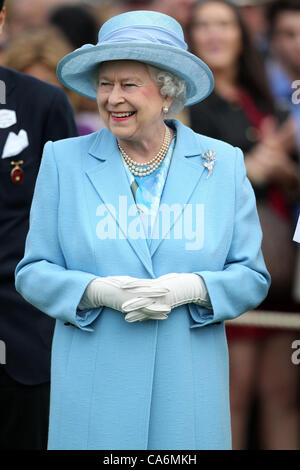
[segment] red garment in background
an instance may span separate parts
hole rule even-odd
[[[255,327],[256,326],[230,326],[226,325],[226,332],[228,340],[241,339],[263,339],[281,331],[278,329]],[[271,116],[261,112],[256,106],[249,94],[243,91],[239,93],[239,104],[247,117],[253,128],[259,131],[261,130],[264,120]],[[273,209],[279,213],[283,218],[290,218],[290,213],[289,208],[282,193],[280,188],[274,184],[271,184],[268,190],[268,200]]]
[[[270,115],[261,112],[256,106],[249,94],[243,91],[239,93],[239,104],[243,110],[249,121],[254,128],[259,131],[261,130],[263,123],[266,118],[270,117]],[[291,214],[289,208],[287,204],[280,188],[277,185],[273,184],[269,187],[268,193],[268,197],[270,204],[282,217],[286,218],[290,218]]]

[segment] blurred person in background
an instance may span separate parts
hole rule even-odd
[[[73,50],[71,45],[58,28],[52,26],[41,29],[36,29],[24,31],[9,41],[9,43],[5,49],[3,62],[5,66],[9,68],[37,78],[52,85],[62,87],[57,77],[56,72],[57,65],[61,58]],[[81,136],[94,131],[91,127],[85,125],[81,125],[80,120],[77,121],[77,115],[80,105],[80,99],[77,94],[66,88],[64,88],[75,114],[78,131]]]
[[[48,17],[48,22],[61,30],[68,39],[74,49],[78,48],[87,43],[90,44],[96,44],[98,37],[98,33],[100,25],[93,15],[93,10],[81,5],[70,5],[66,4],[58,7],[51,10]]]
[[[272,0],[232,0],[232,3],[238,7],[245,24],[247,27],[254,43],[257,48],[263,55],[265,58],[269,52],[268,36],[267,31],[267,23],[265,15],[265,11],[267,6]]]
[[[26,235],[28,231],[30,209],[36,177],[38,172],[44,145],[49,140],[53,141],[77,135],[72,109],[62,89],[48,84],[29,76],[0,66],[0,80],[6,84],[5,104],[0,104],[0,288],[0,339],[4,342],[6,350],[5,364],[0,365],[0,450],[17,449],[44,449],[47,441],[49,405],[50,354],[54,322],[24,300],[16,291],[14,285],[14,269],[23,255]],[[4,1],[0,0],[0,33],[4,24],[5,14]],[[18,53],[23,54],[22,47]]]
[[[269,26],[271,53],[271,57],[267,65],[267,69],[272,91],[277,101],[291,111],[294,120],[297,127],[297,142],[300,155],[300,61],[300,4],[299,0],[275,0],[269,7],[267,11]]]
[[[116,3],[120,13],[139,10],[152,10],[153,4],[154,4],[154,0],[118,0]]]
[[[289,154],[295,150],[295,129],[286,112],[276,110],[269,88],[263,65],[251,42],[249,34],[237,9],[228,2],[221,0],[207,0],[198,3],[193,10],[190,37],[192,51],[208,64],[215,76],[215,90],[206,100],[191,107],[190,112],[191,126],[194,131],[228,142],[244,150],[247,173],[256,194],[258,211],[264,236],[262,248],[266,264],[273,280],[267,299],[260,305],[260,309],[285,311],[293,308],[290,292],[294,274],[294,246],[291,240],[293,231],[289,201],[299,197],[299,177],[296,165]],[[299,372],[290,359],[291,344],[294,339],[294,332],[240,326],[226,326],[230,352],[231,408],[233,435],[233,448],[246,449],[248,436],[248,421],[255,393],[259,398],[259,434],[260,446],[267,449],[299,449],[299,423],[298,382]]]
[[[48,20],[48,16],[51,10],[61,5],[65,5],[69,3],[74,3],[74,0],[7,0],[7,23],[6,28],[8,37],[12,37],[27,29],[36,28],[40,28],[46,25]]]
[[[181,25],[184,31],[185,31],[188,24],[191,18],[191,9],[196,0],[154,0],[153,4],[153,8],[156,10],[169,15],[175,18]]]
[[[276,0],[268,7],[267,14],[271,53],[267,65],[267,70],[272,91],[276,100],[283,106],[290,110],[293,119],[297,130],[296,135],[297,139],[298,161],[300,163],[300,4],[299,0]],[[293,294],[296,301],[300,303],[300,248],[298,244],[297,251],[297,262],[296,277],[293,289]],[[295,225],[297,221],[300,213],[300,202],[294,205],[293,215]]]
[[[85,0],[84,6],[88,6],[96,21],[98,21],[98,24],[101,25],[105,22],[112,17],[116,15],[120,12],[120,7],[119,0]]]
[[[119,3],[121,11],[148,10],[157,11],[166,14],[173,17],[179,22],[184,30],[189,22],[190,21],[191,9],[196,0],[119,0]]]
[[[58,29],[53,27],[49,27],[41,29],[35,29],[23,32],[11,39],[5,49],[4,64],[7,67],[26,74],[34,76],[39,79],[56,86],[61,86],[56,74],[56,69],[58,61],[67,53],[71,51],[72,47]]]
[[[95,13],[95,9],[85,5],[64,5],[56,8],[51,11],[48,19],[49,23],[59,29],[69,41],[73,49],[79,48],[85,44],[96,44],[98,39],[98,32],[101,25],[101,20]],[[79,130],[79,134],[82,135],[102,129],[105,125],[99,114],[97,105],[95,101],[83,96],[76,95],[76,122]],[[62,59],[62,56],[57,59]]]

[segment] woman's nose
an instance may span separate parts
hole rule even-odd
[[[125,101],[123,96],[121,87],[118,85],[114,85],[109,95],[108,100],[111,105],[116,105]]]

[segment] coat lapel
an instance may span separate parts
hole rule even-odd
[[[165,204],[171,209],[172,205],[179,204],[180,210],[176,211],[176,215],[170,224],[162,224],[161,231],[158,226],[160,217],[156,217],[153,233],[160,233],[161,237],[153,238],[150,247],[151,256],[153,256],[161,243],[166,237],[176,222],[182,215],[184,209],[184,205],[187,204],[193,192],[201,179],[206,172],[200,157],[202,153],[207,150],[201,144],[200,136],[196,134],[189,128],[185,126],[178,121],[174,120],[170,120],[170,124],[176,127],[177,139],[168,174],[165,184],[160,203],[160,210],[162,209],[162,205]]]
[[[97,136],[89,150],[89,154],[98,160],[97,165],[85,171],[88,177],[112,216],[116,221],[123,237],[125,237],[151,276],[154,277],[152,263],[150,254],[146,239],[143,236],[137,237],[128,236],[128,225],[129,221],[128,212],[130,208],[130,221],[134,219],[139,222],[140,229],[143,230],[142,222],[136,207],[125,170],[120,156],[115,137],[106,128],[102,132],[97,134]]]

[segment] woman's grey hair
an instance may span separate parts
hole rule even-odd
[[[173,98],[173,100],[166,116],[174,116],[178,114],[184,107],[186,101],[186,97],[187,89],[185,80],[168,71],[163,70],[149,64],[145,64],[147,67],[150,75],[159,87],[161,95],[164,97],[169,97]],[[99,87],[99,75],[101,64],[96,68],[94,75],[94,84],[95,90]]]
[[[147,66],[150,75],[158,85],[160,92],[163,97],[172,97],[173,101],[169,109],[169,112],[165,115],[169,116],[173,116],[179,113],[183,108],[185,104],[186,100],[186,84],[185,80],[180,78],[172,73],[158,68],[154,66],[148,65]]]

